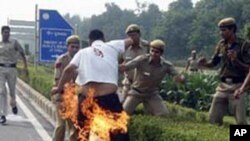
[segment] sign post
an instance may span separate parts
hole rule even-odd
[[[67,51],[66,42],[67,37],[73,34],[73,29],[64,19],[57,11],[53,10],[40,10],[39,13],[39,40],[39,61],[42,62],[54,62],[58,56],[66,52]]]

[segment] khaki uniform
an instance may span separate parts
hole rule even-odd
[[[123,104],[123,107],[128,114],[132,114],[138,104],[143,103],[145,109],[147,108],[148,111],[153,115],[165,115],[169,112],[168,111],[160,95],[159,94],[160,89],[159,88],[161,82],[166,74],[173,75],[177,75],[178,71],[174,68],[172,64],[163,58],[161,56],[161,61],[159,65],[155,65],[151,64],[150,54],[145,54],[147,55],[142,55],[137,57],[125,65],[127,69],[132,69],[136,68],[133,82],[131,86],[131,90],[128,92],[128,96],[125,100]]]
[[[191,72],[197,72],[199,70],[198,63],[197,59],[193,59],[191,56],[188,60],[189,64],[189,69],[187,69]]]
[[[56,94],[52,96],[52,102],[55,104],[56,108],[56,125],[54,130],[53,139],[51,140],[56,141],[63,141],[65,137],[66,125],[66,123],[69,128],[69,135],[70,141],[76,141],[77,139],[76,131],[71,121],[70,120],[66,120],[62,119],[59,113],[60,107],[61,98],[61,94]],[[55,76],[54,76],[56,83],[55,85],[57,85],[57,82],[60,78],[64,69],[70,62],[72,58],[68,53],[65,53],[58,57],[58,58],[55,63]]]
[[[6,115],[7,113],[7,94],[5,82],[6,84],[6,81],[9,87],[10,99],[11,97],[10,103],[12,107],[15,107],[16,105],[15,84],[16,86],[17,73],[16,64],[19,57],[20,53],[24,53],[24,51],[20,44],[15,40],[9,40],[9,42],[5,43],[1,41],[0,44],[0,115]]]
[[[236,120],[237,124],[247,124],[246,116],[245,103],[245,94],[242,95],[239,99],[235,99],[233,95],[235,90],[240,87],[240,86],[244,80],[247,74],[247,72],[237,67],[234,63],[230,61],[227,55],[227,50],[232,49],[237,52],[237,56],[240,61],[247,64],[250,64],[250,44],[244,40],[239,38],[237,38],[236,43],[230,46],[223,40],[220,41],[217,45],[215,53],[212,59],[213,64],[216,65],[221,61],[222,61],[222,67],[219,74],[221,81],[216,89],[216,92],[213,98],[212,104],[209,113],[209,118],[211,123],[215,123],[222,124],[223,122],[223,116],[227,113],[228,109],[230,113],[234,115]]]
[[[132,46],[127,49],[123,55],[123,59],[125,63],[126,62],[130,61],[136,57],[140,55],[146,54],[148,52],[149,46],[148,48],[149,44],[147,41],[143,40],[141,40],[140,46],[137,48],[133,48]],[[122,82],[123,86],[122,92],[123,96],[126,96],[128,92],[130,89],[130,85],[132,84],[134,75],[134,70],[131,70],[124,73],[124,78]]]

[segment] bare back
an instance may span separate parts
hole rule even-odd
[[[81,93],[85,95],[86,95],[89,89],[93,89],[95,90],[94,97],[98,96],[102,96],[107,95],[113,93],[115,93],[117,90],[117,86],[113,84],[109,83],[102,83],[94,82],[90,82],[82,86],[81,87]]]

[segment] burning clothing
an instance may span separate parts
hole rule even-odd
[[[117,94],[115,93],[111,94],[107,94],[109,95],[95,97],[94,100],[100,107],[101,108],[107,112],[112,112],[110,113],[118,114],[122,112],[123,110],[122,106],[120,102]],[[87,117],[89,116],[84,116],[87,114],[82,112],[81,105],[83,105],[84,107],[84,101],[86,98],[85,96],[81,95],[80,99],[80,103],[83,103],[83,104],[80,104],[80,106],[78,120],[81,127],[85,126],[85,125],[89,118]],[[129,136],[127,132],[123,133],[115,132],[117,133],[110,133],[110,141],[129,141]],[[114,116],[114,122],[119,122],[119,116]],[[93,111],[94,106],[90,106],[88,109],[91,111]],[[108,125],[108,120],[106,120],[107,123]],[[106,124],[105,126],[107,126]],[[101,128],[100,126],[99,128]]]

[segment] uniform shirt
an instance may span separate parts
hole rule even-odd
[[[127,49],[123,55],[123,59],[126,63],[127,62],[131,60],[140,55],[142,55],[148,53],[149,45],[149,43],[147,41],[143,40],[141,40],[140,43],[139,47],[136,48],[131,46]],[[134,76],[134,70],[129,70],[131,71],[128,71],[125,73],[125,77],[127,77],[129,81],[132,81]]]
[[[55,84],[57,84],[57,82],[60,78],[64,69],[70,62],[72,58],[69,54],[68,52],[63,54],[58,57],[55,63],[54,76],[55,80]]]
[[[216,65],[221,61],[222,61],[222,67],[220,71],[220,77],[233,77],[242,78],[246,77],[247,72],[239,68],[232,62],[230,60],[227,56],[227,51],[231,49],[236,51],[237,52],[237,56],[240,61],[246,64],[249,64],[250,66],[250,43],[244,40],[245,39],[237,38],[235,43],[230,46],[223,40],[219,41],[219,42],[216,47],[215,53],[212,59],[213,59],[213,64]]]
[[[189,66],[189,70],[192,71],[198,71],[198,63],[197,59],[193,59],[191,56],[188,60],[190,65]]]
[[[162,57],[161,58],[160,63],[157,65],[155,65],[151,63],[151,59],[149,54],[145,54],[147,55],[141,55],[130,61],[125,64],[125,66],[127,69],[131,69],[136,68],[135,71],[135,77],[132,84],[132,88],[134,88],[137,90],[138,90],[143,93],[148,93],[158,91],[159,89],[160,84],[166,74],[172,75],[173,76],[179,74],[172,64],[172,63],[166,60]]]
[[[15,64],[17,61],[19,57],[20,53],[24,53],[24,51],[20,44],[17,40],[11,39],[10,38],[9,42],[2,42],[1,40],[0,45],[0,63],[3,64]]]
[[[98,41],[93,42],[91,46],[86,48],[82,49],[75,55],[70,63],[78,67],[78,75],[76,79],[76,83],[80,85],[83,85],[89,82],[93,82],[108,83],[112,84],[117,85],[118,77],[118,55],[123,52],[125,51],[125,44],[124,40],[116,40],[105,43],[100,40],[96,40]]]

